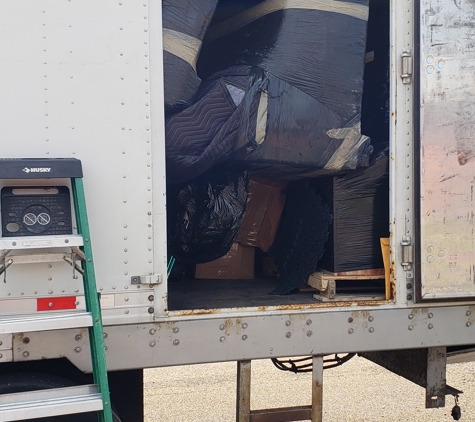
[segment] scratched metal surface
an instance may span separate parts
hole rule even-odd
[[[474,205],[475,161],[475,0],[423,0],[421,4],[421,45],[420,64],[421,86],[421,214],[422,219],[421,228],[422,236],[421,247],[422,295],[423,299],[475,296]]]

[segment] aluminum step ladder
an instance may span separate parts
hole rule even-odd
[[[12,333],[66,329],[88,327],[94,384],[0,395],[0,422],[15,421],[46,417],[97,411],[98,422],[113,422],[107,373],[104,338],[99,297],[96,286],[93,259],[82,176],[81,162],[76,159],[0,159],[0,180],[13,179],[29,179],[36,186],[34,182],[47,179],[70,179],[78,234],[46,234],[27,236],[10,236],[0,238],[0,274],[5,273],[10,265],[59,261],[64,260],[83,276],[86,311],[70,311],[9,316],[0,317],[0,333]],[[71,247],[71,254],[63,252],[41,253],[42,249],[63,249]],[[20,255],[9,254],[14,250],[31,251]]]

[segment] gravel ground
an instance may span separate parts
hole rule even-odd
[[[424,409],[425,395],[423,389],[398,376],[393,374],[362,358],[356,357],[340,367],[324,371],[324,422],[398,422],[402,421],[421,422],[453,421],[450,414],[453,403],[453,398],[447,395],[447,407],[439,409]],[[164,368],[146,370],[144,375],[145,393],[145,422],[193,422],[235,422],[236,362]],[[310,404],[311,388],[311,374],[296,374],[277,371],[270,360],[252,361],[252,378],[251,409],[257,409],[288,406],[305,405]],[[475,421],[475,362],[448,365],[447,380],[449,385],[464,391],[459,400],[462,411],[462,421]]]

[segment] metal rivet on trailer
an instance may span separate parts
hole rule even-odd
[[[154,313],[154,309],[155,308],[152,307],[148,308],[148,312],[149,314],[153,314]]]
[[[77,334],[75,337],[75,340],[78,341],[82,340],[82,335],[81,334]]]
[[[74,292],[77,293],[79,292],[79,289],[75,289]]]
[[[307,331],[306,335],[309,337],[311,337],[313,333],[313,332],[309,330],[310,331]]]
[[[469,311],[466,311],[465,315],[468,317],[469,316],[471,316],[471,311],[467,310]]]
[[[247,323],[243,323],[242,326],[243,329],[245,329],[249,326],[248,325]]]
[[[433,313],[428,313],[428,318],[433,318]]]
[[[373,322],[374,321],[374,317],[373,316],[369,316],[368,319],[369,322]]]
[[[227,339],[223,336],[221,337],[220,338],[220,342],[223,342]]]
[[[348,319],[348,323],[352,323],[353,322],[353,318],[351,317],[349,318]]]
[[[433,328],[433,324],[429,323],[431,324],[428,324],[428,329],[432,329]]]
[[[287,327],[291,325],[291,321],[289,320],[288,319],[285,323],[285,324]]]
[[[124,312],[125,314],[129,314],[129,310],[125,310]]]
[[[408,328],[409,331],[412,331],[414,327],[412,326],[414,325],[409,325]]]
[[[124,301],[128,302],[130,300],[128,299],[130,298],[126,297],[125,296]]]
[[[408,317],[411,321],[414,317],[414,316],[412,313],[408,315]]]
[[[149,342],[149,346],[151,347],[155,347],[156,343],[156,342],[157,341],[153,340]]]
[[[52,277],[48,277],[48,281],[52,281]]]
[[[407,300],[412,300],[412,295],[408,294],[407,296]]]
[[[225,324],[220,324],[219,329],[221,330],[225,330]]]
[[[156,329],[153,328],[149,330],[149,334],[152,335],[154,335],[156,333]]]
[[[25,344],[29,344],[30,342],[30,338],[28,337],[24,337],[22,340],[23,343]]]
[[[292,336],[291,332],[287,332],[285,335],[286,338],[290,338]]]
[[[124,288],[127,289],[128,289],[128,285],[125,285]]]
[[[173,339],[173,344],[174,346],[178,346],[180,343],[181,342],[177,339],[175,339],[174,341]]]
[[[175,334],[179,332],[179,328],[178,327],[174,327],[173,329],[173,333],[175,333]]]
[[[412,284],[411,283],[407,283],[406,287],[407,289],[411,289],[412,288]]]
[[[65,239],[65,243],[69,243],[69,240],[67,239]]]
[[[12,245],[15,246],[16,246],[17,243],[16,242],[12,242]]]
[[[247,340],[248,336],[247,335],[243,335],[242,338],[243,341]]]
[[[354,333],[354,329],[352,328],[351,327],[348,331],[348,334],[353,334]]]
[[[24,358],[28,358],[29,356],[29,352],[26,351],[22,353],[22,355]]]
[[[46,268],[52,268],[52,265],[50,264],[46,266],[48,267]]]
[[[312,323],[312,321],[313,320],[310,319],[306,320],[306,324],[309,325],[313,324]]]
[[[370,327],[369,330],[370,333],[373,333],[374,332],[374,328],[372,327]]]
[[[51,309],[54,305],[53,302],[49,302],[48,305]]]
[[[49,294],[53,294],[53,290],[49,290],[48,292]]]
[[[154,301],[154,296],[153,295],[149,295],[148,298],[149,301]]]
[[[77,353],[80,353],[82,351],[81,347],[77,347],[73,350]]]
[[[471,325],[470,321],[469,323],[468,321],[466,324],[466,327],[470,327]]]
[[[79,301],[75,301],[75,305],[78,306],[79,305]]]

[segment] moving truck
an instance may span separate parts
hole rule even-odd
[[[366,72],[382,56],[390,66],[381,70],[387,77],[389,182],[386,191],[390,202],[374,208],[374,215],[387,212],[387,278],[378,273],[377,282],[363,272],[370,289],[363,294],[350,288],[361,280],[351,274],[349,291],[338,274],[320,280],[317,291],[268,296],[269,279],[256,274],[254,280],[224,280],[186,279],[172,284],[167,277],[172,261],[167,254],[165,124],[163,63],[162,3],[158,0],[42,0],[3,0],[0,4],[0,106],[1,148],[0,173],[2,234],[0,240],[0,393],[0,421],[31,420],[35,417],[57,416],[61,420],[96,420],[96,411],[113,406],[113,421],[143,421],[142,371],[147,368],[230,361],[238,361],[238,421],[261,420],[249,404],[251,360],[307,356],[313,361],[313,404],[306,409],[282,409],[283,420],[321,420],[324,356],[358,353],[427,388],[426,407],[444,407],[446,394],[458,394],[457,386],[446,387],[445,364],[472,359],[470,345],[475,344],[475,245],[474,218],[475,154],[474,3],[468,0],[370,1],[367,13],[375,13],[381,25],[368,32],[368,44],[377,45],[367,53]],[[101,351],[90,347],[93,324],[103,322],[97,327],[95,345],[105,350],[108,382],[85,393],[84,404],[64,389],[98,384],[90,379],[95,365],[101,367]],[[94,278],[102,312],[93,314],[94,296],[84,291]],[[38,398],[31,392],[51,387],[50,395]],[[365,88],[371,89],[371,79],[365,78]],[[102,394],[110,391],[111,404]]]

